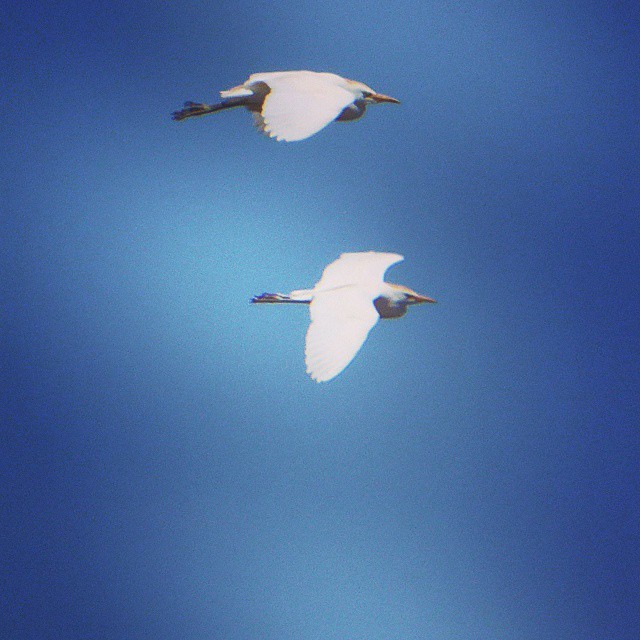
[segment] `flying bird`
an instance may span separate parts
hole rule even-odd
[[[251,303],[286,303],[309,304],[311,321],[306,336],[305,357],[307,373],[318,382],[328,381],[341,373],[356,355],[379,318],[385,319],[402,317],[406,312],[409,305],[436,302],[432,298],[421,295],[404,286],[387,283],[383,279],[386,271],[390,266],[403,260],[403,256],[393,253],[369,252],[344,253],[324,269],[321,279],[312,289],[293,291],[287,295],[276,293],[264,293],[251,299]]]
[[[399,103],[397,99],[378,93],[363,83],[347,79],[332,73],[321,73],[309,71],[286,71],[253,74],[242,84],[219,93],[224,100],[216,104],[186,102],[183,109],[172,113],[172,118],[177,121],[226,109],[243,106],[253,113],[255,123],[258,129],[279,141],[296,141],[306,139],[327,126],[330,122],[356,120],[363,116],[368,104],[384,102]]]

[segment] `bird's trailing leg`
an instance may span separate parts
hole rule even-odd
[[[301,300],[293,299],[289,296],[283,294],[277,293],[262,293],[262,294],[255,296],[251,299],[251,303],[284,303],[307,304],[311,301],[308,300]]]
[[[220,103],[213,104],[199,103],[188,101],[184,103],[183,109],[172,113],[172,120],[179,121],[192,117],[200,116],[222,110],[240,106],[244,106],[248,103],[246,97],[232,99],[226,100]]]

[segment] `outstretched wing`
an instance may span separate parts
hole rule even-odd
[[[335,261],[326,267],[319,282],[315,285],[314,290],[319,292],[347,285],[357,285],[368,288],[374,287],[383,281],[386,270],[391,266],[403,260],[403,255],[370,251],[364,252],[344,253]]]
[[[293,141],[305,139],[316,133],[338,117],[345,108],[354,101],[354,95],[321,75],[307,72],[294,72],[275,75],[269,79],[259,78],[270,86],[271,90],[265,97],[260,114],[256,114],[257,125],[268,135],[278,140]]]
[[[353,359],[366,339],[379,317],[371,299],[359,288],[354,285],[315,294],[310,306],[311,322],[306,337],[305,357],[307,372],[313,379],[319,382],[327,381],[338,375]]]

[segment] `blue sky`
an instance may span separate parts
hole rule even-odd
[[[202,3],[8,2],[1,45],[3,83],[0,244],[2,341],[0,628],[11,638],[456,639],[629,639],[637,637],[639,596],[638,376],[638,26],[631,3],[568,2]],[[407,260],[389,270],[388,278],[436,298],[440,304],[414,308],[401,321],[379,323],[352,364],[330,384],[316,385],[304,373],[305,308],[253,307],[247,301],[257,292],[309,287],[342,251],[373,250],[401,252]],[[301,143],[276,143],[256,133],[241,109],[177,124],[168,115],[186,100],[208,101],[254,72],[289,69],[331,71],[366,83],[403,103],[373,107],[359,122],[334,125]]]

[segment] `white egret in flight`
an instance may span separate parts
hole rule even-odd
[[[181,120],[230,108],[243,106],[253,113],[257,128],[276,140],[293,141],[306,139],[321,130],[331,122],[355,120],[363,116],[368,104],[381,102],[400,103],[397,99],[378,93],[363,83],[347,79],[331,73],[320,73],[309,71],[286,71],[253,74],[243,84],[221,92],[222,102],[215,104],[186,102],[183,109],[172,113],[173,120]]]
[[[306,336],[305,356],[307,373],[318,382],[328,381],[342,372],[355,356],[379,318],[384,319],[402,317],[410,305],[436,301],[406,287],[384,282],[384,274],[390,266],[403,260],[403,256],[393,253],[370,252],[344,253],[324,269],[321,279],[312,289],[293,291],[287,295],[276,293],[264,293],[253,298],[252,303],[292,303],[309,304],[311,321]]]

